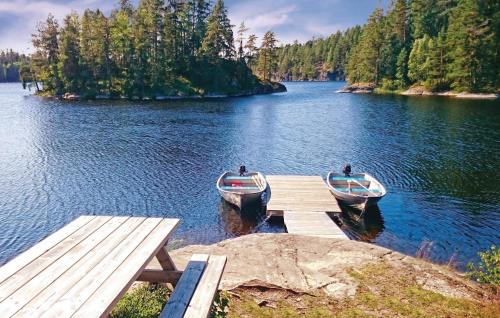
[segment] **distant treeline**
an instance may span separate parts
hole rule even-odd
[[[50,14],[45,22],[39,24],[33,38],[35,53],[31,55],[31,63],[20,70],[25,82],[31,81],[41,90],[49,95],[71,93],[89,97],[100,95],[134,98],[156,98],[160,96],[218,94],[254,94],[271,75],[271,60],[274,55],[276,40],[272,32],[266,33],[259,49],[256,45],[256,37],[251,35],[245,43],[247,28],[242,24],[237,35],[236,48],[232,28],[224,2],[218,0],[212,6],[209,0],[141,0],[136,8],[127,0],[120,0],[117,8],[107,17],[99,10],[86,10],[81,16],[74,12],[65,17],[62,25]],[[253,75],[250,64],[258,70],[264,82]],[[259,59],[255,58],[259,51]]]
[[[352,48],[357,44],[362,30],[360,26],[347,29],[345,32],[338,32],[325,39],[321,38],[309,41],[304,44],[300,44],[297,42],[279,47],[277,51],[277,67],[274,76],[277,79],[286,81],[319,80],[344,80],[347,61]]]
[[[11,49],[9,50],[0,50],[0,82],[19,82],[21,81],[19,72],[21,67],[21,64],[27,61],[27,57],[23,54],[19,54]]]
[[[500,0],[394,0],[391,7],[385,15],[381,9],[377,9],[370,15],[361,35],[360,40],[350,54],[347,69],[348,79],[350,83],[369,82],[390,90],[402,89],[412,85],[422,85],[433,91],[447,90],[475,92],[487,91],[492,92],[500,87]]]
[[[370,83],[388,90],[404,89],[414,85],[421,85],[432,91],[447,90],[477,92],[495,92],[500,86],[500,0],[393,0],[389,9],[385,13],[379,7],[369,17],[366,25],[349,29],[343,33],[337,33],[325,39],[316,39],[303,44],[296,43],[278,48],[278,60],[273,76],[281,80],[312,80],[343,79],[345,75],[350,83]]]

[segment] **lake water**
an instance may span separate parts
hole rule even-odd
[[[175,235],[179,244],[209,243],[254,232],[284,232],[283,223],[267,222],[261,217],[243,216],[221,201],[215,188],[215,180],[224,170],[235,169],[243,162],[248,168],[268,174],[290,174],[325,175],[331,169],[340,170],[345,163],[352,163],[354,172],[369,171],[385,184],[389,194],[364,219],[357,221],[344,215],[344,230],[352,237],[414,255],[421,246],[425,246],[423,253],[435,261],[446,262],[451,258],[460,269],[469,261],[476,259],[476,253],[500,242],[500,104],[496,101],[464,101],[441,98],[416,98],[338,94],[333,92],[344,83],[287,83],[288,93],[240,98],[162,102],[119,102],[113,101],[67,102],[47,100],[31,96],[17,84],[0,84],[0,265],[80,215],[95,214],[178,217],[182,222]]]

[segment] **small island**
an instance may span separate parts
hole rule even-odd
[[[24,88],[34,86],[38,95],[66,99],[122,99],[163,100],[167,99],[240,96],[285,92],[286,86],[270,80],[277,40],[273,32],[266,32],[260,48],[256,48],[256,35],[250,35],[244,46],[245,32],[249,30],[242,24],[235,40],[224,2],[219,0],[212,7],[209,1],[181,2],[165,6],[156,1],[141,1],[136,9],[129,1],[120,1],[119,7],[106,16],[99,10],[86,10],[81,17],[75,11],[66,16],[61,27],[53,15],[49,15],[45,22],[38,24],[32,40],[35,50],[28,63],[24,64],[20,71]],[[250,66],[257,70],[255,76]],[[235,49],[235,41],[240,46]]]

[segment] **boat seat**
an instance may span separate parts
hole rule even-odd
[[[252,180],[253,177],[251,176],[228,176],[223,179],[225,180]]]
[[[336,176],[332,176],[331,179],[335,181],[346,181],[350,180],[363,181],[370,181],[362,177],[354,177]]]
[[[351,188],[351,192],[369,192],[366,189],[362,188]],[[339,188],[335,187],[335,190],[343,192],[348,192],[349,190],[349,188]],[[369,189],[370,192],[377,193],[381,191],[377,189]]]
[[[260,190],[260,188],[255,186],[222,186],[221,188],[224,190]]]
[[[353,181],[351,180],[350,182],[345,180],[333,180],[332,182],[334,186],[339,187],[348,187],[349,184],[351,184],[351,187],[358,187],[359,185],[360,184],[367,188],[370,186],[371,182],[367,180],[359,180]]]

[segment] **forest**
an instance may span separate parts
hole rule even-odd
[[[276,66],[274,74],[274,78],[278,80],[289,81],[316,80],[346,80],[345,67],[347,60],[354,45],[357,44],[362,29],[359,25],[342,32],[338,31],[325,39],[321,38],[311,40],[303,44],[297,42],[280,46],[276,52]]]
[[[24,55],[16,52],[11,49],[9,50],[0,50],[0,83],[5,82],[20,82],[20,69],[22,64],[26,62],[28,58]]]
[[[500,86],[500,2],[493,0],[393,0],[387,10],[378,8],[369,16],[366,24],[339,31],[325,38],[316,38],[304,43],[281,44],[272,31],[266,32],[261,41],[241,23],[234,35],[224,2],[219,0],[212,6],[208,0],[141,0],[135,9],[128,0],[120,0],[118,6],[108,18],[99,10],[86,10],[82,16],[72,13],[67,15],[61,27],[52,15],[38,25],[33,38],[35,52],[21,70],[23,80],[41,84],[45,93],[54,94],[73,92],[87,96],[101,95],[135,97],[170,95],[201,95],[213,93],[251,94],[271,81],[347,80],[350,84],[368,83],[378,87],[382,91],[401,91],[413,86],[423,87],[428,91],[485,92],[497,92]],[[13,74],[13,62],[3,65],[4,73]]]
[[[346,69],[350,83],[365,82],[374,83],[383,89],[392,90],[403,89],[413,85],[420,85],[431,91],[452,90],[458,92],[495,92],[500,86],[500,63],[499,56],[500,34],[500,1],[494,0],[395,0],[385,16],[381,9],[377,9],[370,15],[358,42],[351,52]]]
[[[159,98],[167,96],[182,96],[218,94],[241,95],[270,92],[285,89],[283,85],[269,82],[271,75],[271,60],[276,48],[275,33],[267,32],[259,48],[253,35],[246,41],[247,28],[242,24],[235,39],[227,10],[222,0],[216,1],[213,6],[206,0],[141,0],[136,8],[127,0],[120,0],[117,8],[107,17],[99,10],[86,10],[81,17],[75,11],[65,17],[62,25],[51,15],[43,22],[38,24],[32,40],[35,50],[31,56],[30,63],[23,66],[21,73],[24,83],[32,82],[42,94],[51,95],[75,94],[87,98],[93,98],[101,96],[125,98]],[[261,79],[255,76],[248,65],[254,63]],[[259,59],[254,58],[259,49]],[[235,41],[240,44],[236,50]]]
[[[274,75],[278,80],[316,80],[343,79],[345,75],[350,84],[367,83],[376,85],[383,90],[392,91],[403,90],[411,86],[421,86],[430,91],[452,90],[459,92],[494,92],[500,88],[500,1],[490,0],[393,0],[389,9],[385,11],[378,7],[370,16],[365,26],[351,28],[343,33],[339,32],[325,39],[316,39],[303,44],[284,45],[278,49],[278,59]]]

